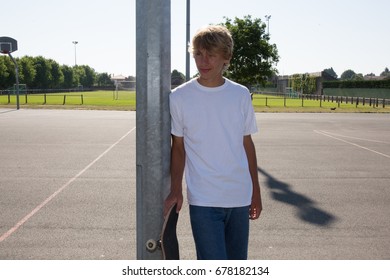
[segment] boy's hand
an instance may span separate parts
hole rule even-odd
[[[170,208],[176,204],[177,204],[176,212],[179,213],[180,209],[181,210],[183,202],[183,196],[181,192],[180,192],[176,194],[171,192],[165,200],[164,203],[163,215],[164,217],[165,218]]]
[[[260,189],[258,188],[255,189],[259,191],[254,191],[252,198],[252,200],[250,210],[249,217],[251,220],[255,220],[258,219],[261,213],[262,209],[262,202],[261,200]]]

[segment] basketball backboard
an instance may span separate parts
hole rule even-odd
[[[7,54],[11,53],[17,50],[17,42],[15,39],[8,37],[0,37],[0,53]]]

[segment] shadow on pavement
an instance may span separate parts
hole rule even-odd
[[[336,218],[332,215],[321,209],[315,206],[315,202],[309,198],[301,194],[295,192],[291,190],[290,186],[286,183],[278,180],[267,172],[259,167],[258,168],[258,172],[264,175],[267,179],[266,185],[271,191],[272,198],[277,201],[291,205],[297,208],[298,213],[298,217],[305,222],[320,226],[327,226],[334,222]]]
[[[0,114],[3,114],[11,112],[17,111],[17,109],[9,109],[11,110],[1,111],[0,110]]]

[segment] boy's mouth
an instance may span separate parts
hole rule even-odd
[[[205,74],[209,72],[211,70],[208,68],[200,68],[199,71],[200,72]]]

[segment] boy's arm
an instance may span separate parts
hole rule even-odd
[[[170,169],[171,177],[171,190],[169,196],[165,199],[164,206],[164,217],[170,208],[176,203],[177,205],[177,212],[180,211],[183,203],[182,184],[183,175],[185,163],[185,156],[184,139],[183,137],[179,137],[172,135],[171,160],[171,171]]]
[[[249,170],[252,180],[253,189],[252,200],[250,210],[250,219],[255,220],[253,219],[258,219],[262,210],[262,203],[261,199],[260,186],[258,178],[257,167],[257,160],[255,148],[254,144],[252,140],[251,135],[246,135],[248,136],[244,136],[244,147],[248,160]]]

